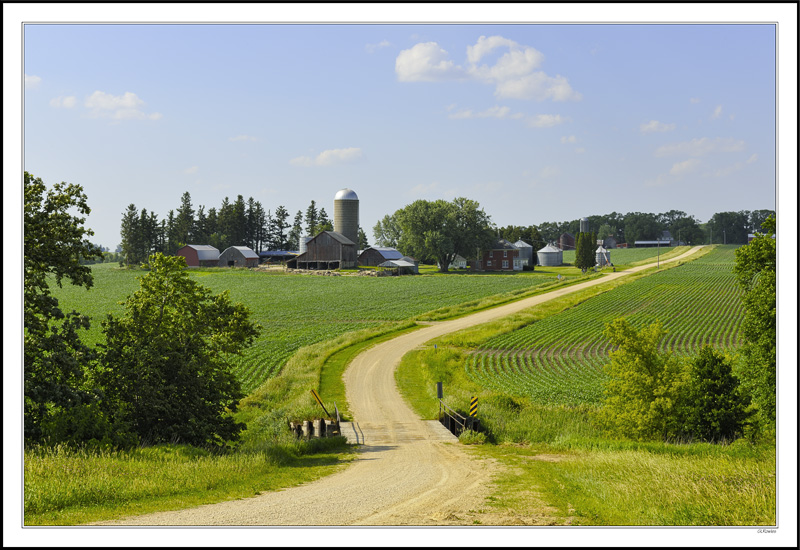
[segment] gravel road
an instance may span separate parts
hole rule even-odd
[[[413,525],[418,526],[464,525],[473,523],[491,489],[492,476],[501,466],[493,461],[479,460],[469,455],[455,440],[449,443],[436,426],[419,419],[400,397],[394,378],[394,371],[401,357],[432,338],[504,317],[553,299],[655,265],[650,264],[604,275],[600,278],[476,313],[456,320],[435,323],[368,349],[355,358],[344,375],[347,396],[356,426],[363,435],[363,445],[354,462],[341,471],[306,485],[244,499],[176,511],[163,512],[97,524],[107,525],[174,526],[180,525],[289,526]],[[685,254],[662,263],[677,262],[701,248],[695,247]],[[504,524],[503,519],[494,518],[495,524]],[[485,526],[487,517],[479,516]]]

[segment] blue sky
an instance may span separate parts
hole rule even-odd
[[[334,193],[347,186],[359,194],[361,223],[371,240],[374,222],[415,200],[466,197],[477,200],[497,225],[526,225],[612,212],[683,210],[704,222],[717,211],[776,208],[775,135],[775,26],[771,24],[628,24],[504,24],[130,25],[30,24],[24,28],[24,168],[50,184],[61,180],[82,184],[93,210],[88,221],[98,243],[113,249],[118,245],[121,214],[130,202],[164,217],[188,190],[195,206],[218,207],[224,197],[253,196],[269,211],[283,204],[292,215],[314,200],[332,215]]]

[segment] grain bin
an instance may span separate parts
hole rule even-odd
[[[595,257],[596,261],[596,265],[601,266],[606,266],[611,265],[610,256],[610,252],[602,246],[599,246],[596,251]]]
[[[513,245],[519,249],[519,257],[525,261],[527,261],[527,264],[523,264],[532,268],[535,264],[533,254],[533,247],[527,243],[522,240],[519,240]]]
[[[334,231],[344,236],[354,243],[358,244],[359,214],[359,199],[355,192],[348,187],[337,192],[334,199]]]
[[[310,240],[312,240],[312,237],[308,236],[302,236],[299,240],[299,249],[298,253],[301,254],[305,253],[307,250],[307,245]]]
[[[563,252],[558,248],[552,244],[549,244],[537,252],[537,256],[539,265],[544,267],[549,266],[558,266],[563,264]]]

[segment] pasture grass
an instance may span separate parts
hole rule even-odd
[[[125,451],[77,450],[62,446],[26,449],[24,459],[24,522],[26,526],[41,525],[75,525],[108,520],[160,511],[175,510],[219,502],[256,496],[262,493],[309,482],[339,470],[353,457],[352,452],[343,437],[307,441],[292,441],[258,452],[240,452],[221,454],[183,445],[162,445]]]

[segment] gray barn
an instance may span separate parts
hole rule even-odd
[[[218,265],[221,267],[256,267],[259,263],[259,256],[250,248],[242,246],[231,246],[224,250],[220,255]]]
[[[287,265],[292,268],[307,269],[349,269],[357,267],[357,251],[355,243],[343,235],[333,231],[324,231],[313,238],[307,243],[305,252],[294,259],[289,261]]]

